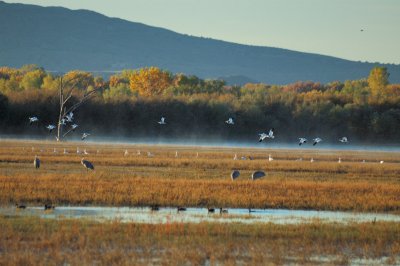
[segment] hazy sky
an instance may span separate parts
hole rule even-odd
[[[40,5],[45,6],[61,6],[73,9],[89,9],[113,17],[117,17],[132,21],[165,28],[181,33],[197,36],[209,37],[238,43],[285,48],[299,51],[323,54],[352,60],[400,64],[400,0],[239,0],[39,0],[13,1],[5,0],[9,3],[14,2]]]

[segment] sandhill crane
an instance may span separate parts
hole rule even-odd
[[[231,118],[227,118],[229,119],[224,122],[229,125],[234,125],[234,123],[233,118],[229,117]]]
[[[39,121],[37,117],[35,116],[31,117],[29,117],[29,121],[30,125],[35,122]]]
[[[76,152],[78,154],[82,153],[81,152],[79,148],[78,146]]]
[[[141,155],[141,151],[139,150],[138,149],[136,155]]]
[[[197,151],[196,156],[197,159],[199,157],[199,153]]]
[[[154,153],[153,155],[149,150],[147,153],[148,158],[149,157],[154,157]]]
[[[89,136],[91,135],[88,133],[83,133],[81,139],[84,140]]]
[[[341,163],[341,158],[339,156],[338,163]]]
[[[237,160],[237,154],[235,153],[233,160]]]
[[[66,120],[64,118],[60,120],[59,124],[63,126],[67,125],[66,124]]]
[[[347,137],[343,137],[338,140],[343,143],[348,143],[348,141]]]
[[[231,174],[231,177],[232,181],[233,181],[239,177],[240,175],[240,174],[239,170],[233,170]]]
[[[188,210],[184,207],[179,207],[178,205],[177,210],[177,212],[185,211]]]
[[[53,150],[53,153],[58,153],[58,152],[55,147]]]
[[[318,137],[314,139],[313,140],[313,146],[314,146],[318,143],[322,141],[322,139]]]
[[[87,155],[89,154],[86,150],[85,148],[83,152],[86,156]]]
[[[126,149],[124,153],[124,156],[128,156],[129,154],[128,150]]]
[[[255,171],[254,173],[253,171],[251,178],[253,181],[261,178],[265,176],[265,173],[262,171]]]
[[[38,169],[40,168],[40,159],[36,156],[38,155],[35,155],[34,162],[33,163],[35,168]]]
[[[86,168],[87,172],[89,169],[94,170],[94,167],[92,163],[88,161],[83,158],[82,157],[81,164]]]
[[[312,164],[314,161],[314,159],[312,157],[310,161]]]
[[[26,205],[16,203],[15,205],[17,209],[26,209]]]
[[[175,157],[178,158],[178,151],[175,152]]]
[[[270,153],[269,155],[269,159],[268,159],[270,162],[274,160],[272,156],[271,155]]]
[[[55,208],[55,206],[50,204],[45,204],[44,207],[45,212],[47,210],[54,210]]]
[[[76,124],[72,124],[71,126],[73,133],[75,130],[78,126],[77,124]]]
[[[299,146],[300,146],[308,141],[307,140],[306,138],[305,138],[299,138]]]
[[[273,128],[269,130],[268,134],[264,133],[259,134],[260,138],[259,136],[259,142],[261,142],[265,140],[267,138],[274,139],[275,135],[274,137],[274,128]]]
[[[220,208],[220,214],[227,213],[228,213],[228,210],[226,209]]]
[[[68,154],[68,151],[64,148],[63,154]]]
[[[160,121],[158,121],[158,124],[163,125],[167,124],[166,123],[165,121],[165,117],[161,117]]]
[[[380,164],[383,164],[385,162],[382,160],[381,159]]]
[[[54,129],[57,127],[51,124],[50,124],[47,126],[46,127],[49,131],[50,134],[53,130]]]
[[[73,119],[73,113],[71,112],[68,114],[67,114],[65,118],[67,122],[72,123]]]
[[[150,210],[153,211],[158,211],[159,210],[159,206],[157,205],[152,205],[151,207],[150,205]]]

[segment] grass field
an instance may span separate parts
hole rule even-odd
[[[119,145],[104,145],[100,144],[8,141],[1,141],[0,146],[0,203],[4,205],[19,203],[37,205],[51,202],[60,205],[68,204],[91,205],[140,206],[156,205],[165,206],[230,207],[259,208],[276,208],[399,212],[400,208],[400,157],[398,153],[384,152],[311,150],[302,150],[297,147],[293,150],[247,149],[190,147]],[[251,182],[250,175],[254,170],[264,170],[268,175],[262,179]],[[83,156],[95,165],[95,171],[86,171],[79,161]],[[230,180],[230,172],[234,169],[239,169],[242,175],[235,181]],[[34,169],[32,161],[36,154],[41,159],[42,165],[40,169]],[[254,160],[233,160],[234,155],[250,157]],[[81,152],[87,150],[88,155],[76,154],[77,146]],[[268,153],[273,156],[274,161],[268,162]],[[146,152],[151,152],[154,156],[149,158]],[[315,162],[311,163],[309,158],[314,158]],[[337,162],[340,156],[342,163]],[[302,161],[295,160],[303,157]],[[178,157],[174,156],[178,150]],[[63,153],[65,148],[68,154]],[[128,154],[124,155],[126,149]]]
[[[42,220],[38,218],[24,218],[0,217],[0,265],[36,265],[40,264],[53,265],[208,265],[280,265],[284,264],[307,265],[344,265],[356,263],[360,265],[394,265],[400,262],[400,223],[367,223],[346,225],[313,223],[301,225],[249,224],[216,224],[212,223],[190,224],[165,224],[161,225],[108,223],[97,223],[88,221],[68,220]]]

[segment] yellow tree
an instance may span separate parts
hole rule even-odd
[[[130,87],[132,91],[138,91],[140,95],[147,96],[155,95],[159,95],[172,84],[172,76],[170,72],[162,70],[156,67],[152,67],[148,68],[143,68],[132,73],[130,77]]]
[[[376,67],[371,70],[371,71],[368,78],[368,84],[371,92],[371,96],[375,99],[380,98],[380,96],[384,96],[384,91],[389,82],[388,83],[389,74],[386,68],[384,67]]]

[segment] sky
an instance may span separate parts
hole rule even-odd
[[[189,35],[206,37],[244,44],[275,47],[305,52],[322,54],[356,61],[400,64],[400,0],[239,0],[30,0],[14,1],[4,0],[8,3],[21,3],[45,6],[60,6],[72,9],[86,9],[95,11],[110,17],[116,17],[153,26],[161,27]]]

